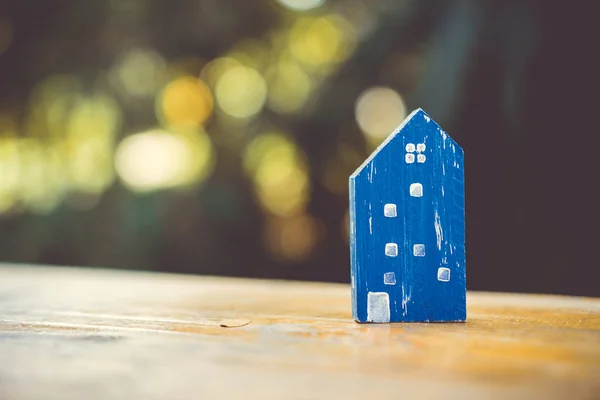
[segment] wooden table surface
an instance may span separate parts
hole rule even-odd
[[[392,399],[539,398],[600,399],[600,299],[534,295],[475,293],[468,294],[468,323],[447,324],[405,324],[359,325],[350,318],[349,285],[234,279],[87,269],[0,265],[0,400],[43,399]]]

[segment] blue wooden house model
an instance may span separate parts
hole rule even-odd
[[[422,110],[418,109],[411,114],[374,152],[349,178],[352,311],[354,319],[360,323],[413,322],[457,322],[466,320],[466,272],[464,198],[464,150]]]

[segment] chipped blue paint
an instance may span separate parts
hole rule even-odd
[[[358,322],[446,322],[466,320],[466,271],[464,201],[464,150],[422,110],[418,108],[405,120],[350,177],[350,235],[352,310],[354,319]]]

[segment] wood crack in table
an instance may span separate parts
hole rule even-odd
[[[351,320],[349,285],[205,277],[93,269],[0,265],[0,400],[30,399],[306,399],[489,398],[600,399],[600,299],[553,296],[470,292],[468,296],[468,322],[452,324],[402,324],[360,325]]]

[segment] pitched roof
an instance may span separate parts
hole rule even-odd
[[[425,111],[420,108],[418,108],[405,118],[403,122],[378,146],[352,174],[350,177],[350,179],[357,177],[366,166],[377,156],[380,151],[388,145],[404,128],[411,120],[418,116],[425,118],[428,122],[430,121],[437,125],[438,125],[439,131],[456,146],[459,148],[461,147],[448,135],[439,126]]]

